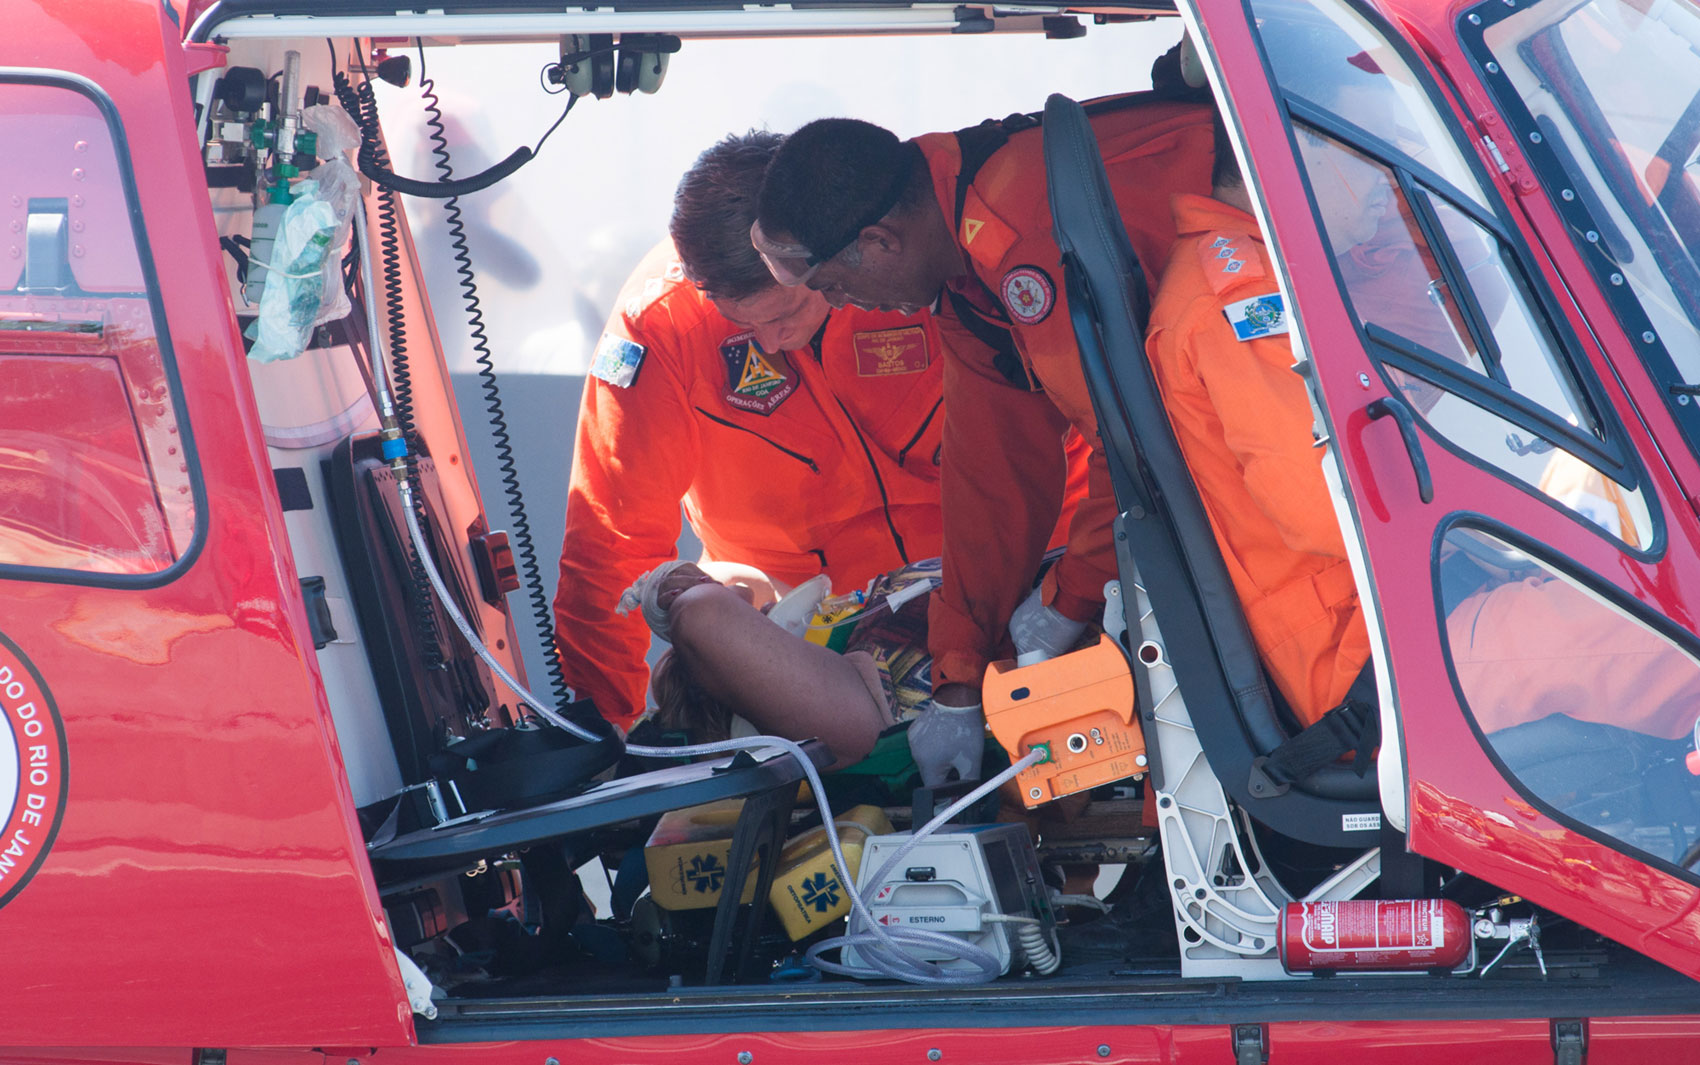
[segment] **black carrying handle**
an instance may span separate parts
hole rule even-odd
[[[1373,400],[1366,408],[1366,413],[1372,422],[1391,415],[1397,425],[1416,478],[1419,498],[1423,504],[1432,503],[1434,494],[1432,476],[1420,442],[1414,416],[1406,402],[1390,395]]]

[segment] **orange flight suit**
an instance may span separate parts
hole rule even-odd
[[[1025,594],[1057,519],[1063,461],[1058,441],[1071,425],[1095,448],[1088,462],[1088,494],[1071,519],[1066,553],[1047,578],[1047,602],[1075,620],[1094,619],[1101,610],[1104,583],[1117,576],[1110,522],[1117,511],[1105,457],[1097,451],[1097,426],[1070,319],[1048,200],[1040,128],[1016,132],[971,178],[956,239],[973,274],[952,280],[950,288],[982,310],[1004,310],[1026,380],[1017,386],[994,362],[994,351],[952,315],[941,313],[937,325],[945,344],[944,509],[946,517],[943,585],[930,606],[929,625],[935,687],[952,681],[979,685],[988,661],[1006,655],[1008,619]],[[1131,243],[1150,275],[1174,239],[1167,201],[1175,191],[1208,189],[1213,154],[1209,108],[1200,104],[1150,101],[1094,116],[1091,121]],[[944,218],[953,225],[963,156],[954,133],[918,137]]]
[[[1227,315],[1228,307],[1278,290],[1255,218],[1205,195],[1175,196],[1174,217],[1179,234],[1153,303],[1147,349],[1179,445],[1194,480],[1265,667],[1301,721],[1309,724],[1340,703],[1369,656],[1368,635],[1321,466],[1323,450],[1312,447],[1312,414],[1302,380],[1292,371],[1293,355],[1284,332],[1241,341]]]
[[[594,698],[605,718],[625,726],[643,712],[650,634],[639,617],[613,614],[618,595],[640,574],[675,556],[680,502],[709,559],[751,564],[789,586],[826,571],[839,592],[862,586],[879,573],[938,554],[942,359],[930,318],[844,308],[831,314],[813,350],[768,355],[754,351],[747,332],[731,325],[682,274],[670,242],[663,242],[634,271],[619,297],[584,389],[577,428],[555,613],[560,652],[569,684]]]

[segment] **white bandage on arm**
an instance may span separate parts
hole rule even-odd
[[[617,614],[625,615],[638,610],[649,628],[659,638],[671,642],[668,610],[662,608],[657,600],[666,578],[681,567],[694,564],[686,560],[673,560],[662,564],[641,576],[627,589],[622,593],[615,608]]]

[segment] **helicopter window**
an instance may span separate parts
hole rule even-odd
[[[1440,117],[1412,68],[1373,25],[1345,4],[1324,0],[1259,0],[1252,5],[1260,38],[1282,93],[1291,105],[1326,115],[1354,131],[1354,140],[1379,142],[1402,157],[1412,169],[1422,171],[1487,210],[1490,204],[1449,125]]]
[[[1617,300],[1626,330],[1646,353],[1661,349],[1671,378],[1691,385],[1700,381],[1700,267],[1695,256],[1700,237],[1700,196],[1693,176],[1700,147],[1700,17],[1690,4],[1568,0],[1524,6],[1484,5],[1460,21],[1477,52],[1488,87],[1503,94],[1521,143],[1609,294]],[[1650,71],[1657,71],[1657,91],[1649,91]],[[1671,389],[1686,404],[1691,392]]]
[[[169,569],[188,549],[196,524],[195,496],[151,292],[133,229],[133,190],[105,114],[93,98],[60,85],[0,83],[0,185],[10,193],[0,204],[10,241],[9,254],[0,257],[0,565],[115,575],[146,575]]]
[[[1369,20],[1337,0],[1259,0],[1253,5],[1259,33],[1293,122],[1297,145],[1344,292],[1385,375],[1432,432],[1634,548],[1648,548],[1654,538],[1649,508],[1599,401],[1566,351],[1550,309],[1519,266],[1514,243],[1460,144],[1416,70]]]
[[[1435,433],[1564,506],[1631,547],[1647,548],[1653,539],[1652,520],[1642,493],[1602,444],[1602,430],[1505,248],[1490,229],[1403,174],[1319,131],[1300,126],[1300,148],[1346,292],[1391,382]]]
[[[1685,767],[1700,710],[1700,665],[1687,650],[1576,580],[1505,539],[1478,529],[1455,526],[1444,535],[1440,564],[1461,556],[1474,562],[1480,583],[1439,580],[1450,665],[1464,705],[1492,752],[1526,796],[1588,834],[1605,837],[1644,856],[1687,869],[1700,857],[1700,811],[1695,804],[1695,779]]]

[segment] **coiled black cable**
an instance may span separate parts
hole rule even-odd
[[[413,411],[411,374],[407,358],[407,342],[398,219],[394,192],[379,185],[377,192],[379,207],[378,248],[381,259],[393,399],[397,422],[409,446],[405,458],[408,483],[412,486],[413,510],[422,527],[428,527],[424,493],[418,471],[419,437]],[[369,78],[356,91],[346,73],[339,69],[334,72],[334,87],[340,103],[360,128],[359,166],[363,172],[370,167],[387,168],[390,162],[382,143],[374,93]],[[445,669],[431,585],[412,543],[405,545],[410,580],[414,587],[413,601],[424,663],[429,670]]]
[[[520,479],[503,408],[478,293],[458,196],[443,201],[457,277],[467,315],[469,334],[475,355],[504,495],[511,518],[513,546],[543,652],[553,696],[557,705],[563,707],[573,698],[565,679],[554,634],[553,613],[542,579],[520,485]],[[454,181],[448,144],[433,80],[427,76],[423,45],[419,46],[419,82],[433,162],[444,183]]]

